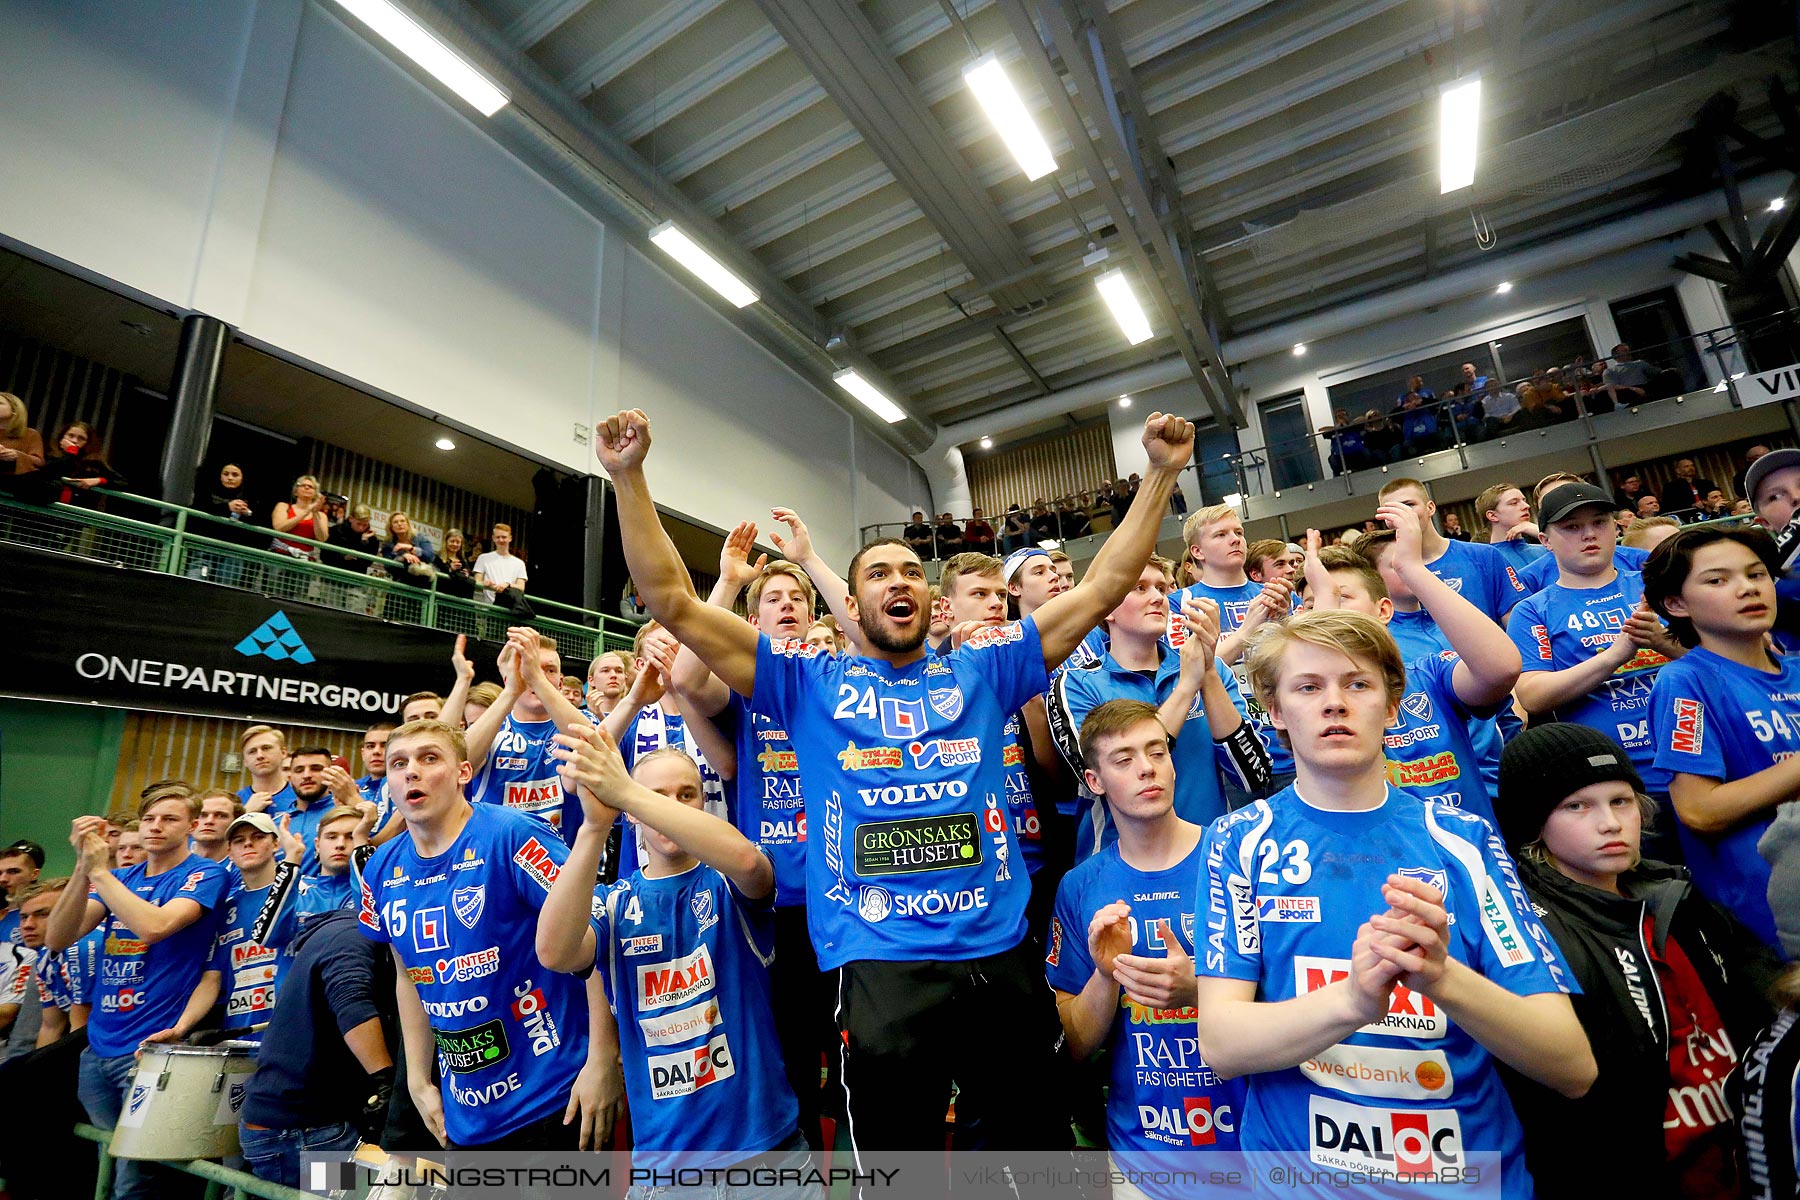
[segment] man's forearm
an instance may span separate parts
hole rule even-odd
[[[1460,696],[1464,703],[1477,705],[1500,702],[1517,682],[1521,665],[1519,652],[1503,628],[1435,575],[1422,563],[1408,565],[1401,570],[1402,578],[1470,672],[1476,685],[1476,695]]]
[[[1099,1048],[1106,1036],[1119,1001],[1119,984],[1103,975],[1096,968],[1081,992],[1076,994],[1061,993],[1058,997],[1058,1012],[1072,1056],[1078,1061],[1085,1060]]]
[[[394,1061],[382,1030],[379,1017],[372,1017],[347,1031],[343,1034],[346,1045],[367,1075],[393,1067]]]
[[[46,923],[46,948],[53,953],[59,953],[75,943],[82,935],[81,926],[90,901],[88,895],[88,873],[84,864],[79,860],[68,884],[59,895]]]
[[[628,569],[642,603],[657,620],[674,630],[671,620],[681,597],[694,598],[691,579],[677,549],[662,525],[643,473],[641,468],[621,471],[613,480],[615,507]]]

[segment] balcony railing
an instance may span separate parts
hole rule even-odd
[[[142,570],[188,577],[297,602],[489,640],[503,640],[505,628],[521,619],[502,606],[447,594],[441,573],[410,584],[389,575],[390,560],[143,497],[95,489],[83,495],[105,497],[109,504],[132,507],[157,518],[151,521],[69,504],[31,505],[0,496],[0,540]],[[528,600],[534,615],[522,622],[554,638],[565,661],[585,660],[606,649],[629,648],[638,627],[623,619],[533,596]],[[275,540],[315,547],[337,559],[359,563],[360,571],[316,562],[244,543]]]

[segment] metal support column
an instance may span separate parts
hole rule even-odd
[[[606,508],[605,483],[599,475],[590,475],[585,478],[585,509],[584,536],[582,540],[581,605],[591,611],[603,612],[602,567],[604,544],[604,520]]]
[[[195,477],[207,450],[223,358],[230,334],[229,326],[205,314],[191,314],[183,320],[175,366],[169,393],[174,406],[170,431],[160,463],[161,499],[186,508],[193,503]]]

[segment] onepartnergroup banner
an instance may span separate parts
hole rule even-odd
[[[1364,1196],[1477,1200],[1531,1194],[1524,1162],[1504,1163],[1497,1153],[1466,1153],[1426,1133],[1400,1131],[1397,1135],[1291,1153],[1179,1152],[1112,1155],[1100,1150],[1022,1153],[978,1152],[772,1153],[721,1164],[708,1155],[657,1155],[652,1163],[628,1154],[445,1151],[429,1155],[392,1155],[366,1147],[352,1159],[339,1154],[302,1156],[303,1189],[314,1195],[356,1200],[406,1196],[426,1200],[563,1200],[626,1197],[636,1200],[845,1200],[939,1200],[946,1195],[1016,1200],[1051,1196],[1064,1200],[1189,1200],[1194,1197],[1252,1197]]]

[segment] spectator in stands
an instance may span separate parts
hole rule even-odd
[[[1509,482],[1501,482],[1486,489],[1476,498],[1475,509],[1487,526],[1487,542],[1501,552],[1509,567],[1517,571],[1549,553],[1541,544],[1538,527],[1532,520],[1532,511],[1520,488]]]
[[[1188,511],[1188,503],[1184,492],[1178,481],[1172,489],[1170,497],[1170,508],[1173,515],[1179,518],[1185,517]]]
[[[1437,399],[1435,392],[1426,385],[1423,375],[1415,375],[1410,377],[1404,390],[1396,397],[1395,408],[1404,407],[1406,395],[1418,395],[1424,403]]]
[[[83,495],[93,488],[121,488],[125,486],[122,475],[106,461],[99,448],[91,426],[82,420],[64,426],[38,474],[41,484],[34,498],[43,503],[57,502],[98,509],[105,507],[103,498]]]
[[[327,540],[331,546],[373,556],[381,555],[383,542],[371,527],[372,511],[367,504],[357,504],[348,511],[347,520],[342,524],[331,527]],[[365,559],[354,558],[348,555],[328,555],[326,561],[332,565],[363,574],[371,564]]]
[[[1645,493],[1641,474],[1636,471],[1629,471],[1619,479],[1615,494],[1615,504],[1617,508],[1631,509],[1635,514],[1638,501]]]
[[[1344,408],[1334,411],[1334,423],[1318,428],[1319,436],[1326,438],[1330,447],[1328,461],[1335,476],[1367,468],[1375,463],[1365,443],[1365,430],[1362,421],[1353,422]]]
[[[1040,546],[1047,541],[1055,541],[1058,537],[1058,525],[1055,514],[1050,510],[1046,502],[1040,498],[1033,506],[1029,529],[1029,546]]]
[[[269,523],[278,532],[319,541],[327,541],[331,526],[323,510],[318,480],[313,475],[301,475],[294,483],[291,501],[276,504]],[[269,548],[299,559],[318,560],[318,551],[312,545],[276,537]]]
[[[473,599],[475,586],[471,560],[465,555],[465,536],[460,529],[452,528],[445,532],[444,546],[437,556],[436,563],[439,590],[449,595],[465,599]]]
[[[225,868],[192,854],[187,846],[197,804],[184,789],[152,793],[138,813],[147,858],[142,864],[115,875],[109,867],[103,817],[83,816],[73,821],[70,841],[76,852],[75,872],[49,915],[46,947],[60,954],[105,921],[107,928],[99,976],[99,996],[87,1028],[89,1043],[81,1058],[79,1093],[94,1125],[116,1127],[137,1065],[136,1052],[148,1034],[171,1027],[187,1005],[212,953],[217,916],[230,888]],[[156,1167],[123,1159],[116,1161],[113,1196],[119,1200],[171,1195]]]
[[[1518,396],[1521,410],[1513,422],[1514,432],[1525,432],[1545,428],[1564,419],[1567,414],[1561,406],[1552,404],[1530,383],[1521,383],[1518,388]]]
[[[1449,512],[1444,515],[1442,532],[1446,538],[1457,541],[1468,542],[1472,540],[1469,532],[1463,529],[1459,515],[1454,512]]]
[[[1701,520],[1712,520],[1729,515],[1731,503],[1720,489],[1715,487],[1707,492],[1699,506]]]
[[[1287,558],[1287,544],[1277,539],[1261,539],[1250,544],[1245,550],[1244,571],[1249,580],[1262,585],[1276,578],[1292,583],[1297,569]]]
[[[17,942],[20,920],[18,907],[22,891],[39,880],[43,855],[42,848],[33,843],[22,841],[0,851],[0,914],[0,942]]]
[[[40,433],[29,427],[27,407],[21,398],[12,393],[0,392],[0,490],[13,491],[16,478],[34,473],[42,467],[45,459],[44,445]]]
[[[1664,486],[1660,494],[1661,509],[1672,513],[1680,511],[1700,508],[1710,492],[1716,490],[1717,485],[1699,476],[1694,460],[1688,456],[1677,460],[1674,466],[1674,478]]]
[[[1480,374],[1473,363],[1466,362],[1460,366],[1461,381],[1466,385],[1471,393],[1479,393],[1485,388],[1489,380],[1488,376]]]
[[[388,518],[388,535],[381,547],[381,556],[388,560],[388,570],[391,578],[417,586],[428,586],[435,574],[436,556],[429,540],[415,531],[408,515],[402,511],[394,511]]]
[[[240,736],[240,755],[251,781],[237,792],[237,798],[245,804],[246,811],[270,811],[275,814],[288,810],[294,804],[294,794],[281,765],[286,754],[285,737],[280,730],[267,725],[253,725]]]
[[[462,714],[463,728],[470,728],[502,695],[501,685],[490,682],[484,682],[473,686],[469,689]]]
[[[983,517],[982,511],[978,506],[972,509],[972,516],[964,530],[964,544],[970,552],[993,555],[996,543],[995,530]]]
[[[354,784],[347,773],[333,764],[331,751],[324,747],[310,747],[294,751],[289,775],[295,804],[280,816],[279,826],[283,834],[291,834],[300,838],[305,847],[305,857],[300,865],[305,875],[318,871],[317,834],[321,823],[338,805],[338,792],[347,792],[351,804],[356,798]]]
[[[199,809],[190,838],[190,845],[193,853],[210,861],[224,863],[228,857],[227,833],[233,821],[244,813],[244,806],[231,793],[224,791],[208,791],[199,795]]]
[[[1657,496],[1650,494],[1639,496],[1636,507],[1636,512],[1639,519],[1657,516],[1661,511],[1660,501]]]
[[[1383,413],[1375,409],[1368,409],[1361,422],[1363,442],[1374,463],[1384,464],[1394,462],[1402,452],[1402,436],[1399,427]]]
[[[840,654],[845,652],[847,642],[835,617],[828,614],[819,618],[806,632],[804,639],[808,645],[819,645],[829,653]]]
[[[1771,959],[1739,924],[1693,889],[1683,870],[1640,857],[1640,832],[1656,811],[1633,764],[1604,733],[1564,722],[1534,727],[1508,745],[1502,758],[1500,824],[1526,892],[1581,987],[1574,1003],[1600,1069],[1594,1087],[1575,1101],[1506,1071],[1509,1092],[1525,1130],[1525,1157],[1541,1200],[1592,1194],[1566,1167],[1588,1147],[1602,1143],[1614,1151],[1608,1183],[1623,1195],[1722,1197],[1742,1195],[1734,1156],[1736,1132],[1721,1086],[1770,1014],[1761,990],[1773,973]],[[1644,1021],[1647,990],[1665,1019]]]
[[[1743,458],[1743,467],[1736,473],[1734,494],[1739,497],[1748,497],[1749,493],[1746,484],[1746,476],[1751,467],[1757,460],[1770,452],[1771,448],[1767,444],[1758,443],[1746,448]]]
[[[1113,493],[1110,503],[1112,508],[1113,524],[1115,528],[1122,524],[1133,500],[1133,494],[1128,480],[1120,479],[1114,482]]]
[[[379,807],[384,804],[386,779],[385,752],[386,741],[395,725],[389,721],[377,721],[366,728],[359,749],[364,774],[354,781],[359,795]]]
[[[1402,454],[1407,457],[1421,456],[1442,448],[1442,440],[1438,410],[1427,406],[1417,393],[1409,392],[1402,400],[1398,415],[1402,441]]]
[[[1465,388],[1459,388],[1458,393],[1448,399],[1444,407],[1445,419],[1466,444],[1485,440],[1487,430],[1484,405],[1479,395]]]
[[[294,1189],[301,1186],[300,1154],[352,1150],[361,1139],[378,1144],[394,1084],[397,1035],[394,970],[391,956],[359,933],[354,913],[336,910],[312,922],[296,937],[254,1073],[246,1085],[240,1116],[240,1145],[249,1168],[259,1178]]]
[[[565,674],[561,677],[559,686],[565,697],[578,709],[584,707],[584,689],[583,680],[578,676]]]
[[[1477,393],[1484,414],[1485,434],[1487,438],[1506,436],[1519,428],[1522,407],[1519,395],[1496,380],[1489,379]]]
[[[1620,535],[1619,544],[1648,553],[1681,528],[1680,522],[1671,517],[1658,516],[1642,519],[1634,519]]]
[[[133,819],[125,822],[120,826],[119,837],[112,847],[115,867],[120,870],[124,870],[143,862],[146,857],[138,821]]]
[[[1660,398],[1660,389],[1655,388],[1659,373],[1651,364],[1634,358],[1628,345],[1622,343],[1613,347],[1610,364],[1603,373],[1603,384],[1616,403],[1633,404]]]
[[[1736,517],[1753,517],[1755,513],[1754,507],[1750,500],[1741,498],[1731,503],[1730,515]]]
[[[1057,516],[1061,538],[1068,539],[1087,536],[1090,531],[1090,523],[1084,507],[1076,505],[1069,499],[1065,499],[1058,503]]]
[[[1009,505],[1004,519],[1002,541],[1006,552],[1010,553],[1024,546],[1029,539],[1030,525],[1029,515],[1017,502]]]
[[[909,522],[903,532],[903,538],[907,544],[920,558],[929,561],[933,556],[933,528],[925,519],[923,511],[915,509]]]
[[[488,602],[515,609],[523,599],[528,581],[528,571],[525,562],[511,552],[513,530],[509,524],[496,522],[491,531],[493,549],[479,556],[474,563],[475,583],[482,589]]]
[[[937,557],[947,559],[962,551],[963,547],[962,527],[948,511],[940,515],[935,531]]]

